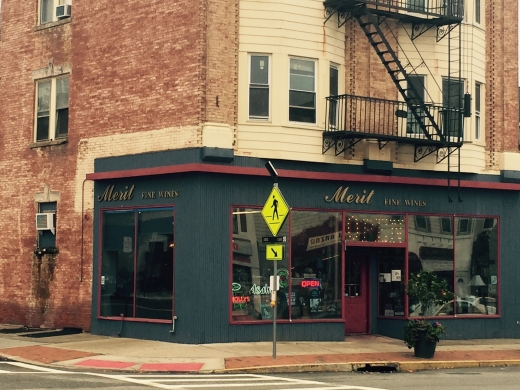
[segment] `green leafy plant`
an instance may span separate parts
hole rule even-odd
[[[413,320],[409,320],[405,326],[404,331],[404,341],[408,348],[414,347],[419,337],[419,332],[425,332],[426,339],[430,342],[436,342],[440,341],[439,336],[446,332],[446,327],[442,325],[438,322],[430,323],[422,319],[415,319]]]
[[[438,277],[434,272],[422,271],[421,272],[411,275],[405,289],[410,301],[419,302],[421,319],[409,320],[405,326],[404,333],[404,341],[408,348],[412,348],[416,343],[419,337],[419,332],[425,332],[426,339],[431,342],[438,342],[441,334],[445,333],[446,328],[438,322],[431,323],[425,320],[424,317],[432,305],[441,305],[453,300],[454,294],[448,290],[448,285],[446,280]]]

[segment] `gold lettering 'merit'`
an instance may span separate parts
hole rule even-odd
[[[345,187],[344,190],[342,185],[336,191],[331,197],[327,196],[324,198],[326,202],[345,203],[370,204],[375,193],[373,189],[367,193],[367,190],[363,190],[361,194],[351,194],[347,191],[349,191],[349,187]]]
[[[133,185],[129,188],[125,185],[125,191],[114,191],[115,185],[109,185],[105,190],[103,194],[97,197],[98,201],[102,202],[103,201],[129,200],[133,199],[133,192],[135,188],[135,185]]]

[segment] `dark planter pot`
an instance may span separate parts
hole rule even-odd
[[[433,342],[429,341],[426,337],[426,331],[422,330],[419,330],[418,339],[414,347],[414,356],[421,358],[432,358],[434,355],[437,343],[438,342]]]

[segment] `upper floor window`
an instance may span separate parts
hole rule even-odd
[[[329,96],[337,96],[339,93],[339,73],[337,65],[331,65],[329,71]],[[328,100],[330,105],[329,112],[329,126],[336,127],[338,123],[338,100],[336,99],[332,100]]]
[[[249,92],[249,119],[261,119],[265,120],[269,119],[270,97],[269,62],[269,56],[265,55],[250,55],[250,69]]]
[[[69,76],[38,81],[36,85],[36,102],[35,141],[49,141],[61,138],[66,138],[68,133],[68,107],[69,85]]]
[[[295,122],[299,122],[316,123],[316,61],[291,58],[290,63],[289,108],[289,120]]]
[[[420,118],[424,117],[424,113],[420,107],[425,101],[425,75],[409,74],[408,78],[411,85],[407,88],[407,95],[410,99],[409,104],[409,108],[407,116],[407,134],[421,134],[422,130],[420,125],[412,111],[412,107]]]
[[[475,139],[479,140],[481,137],[481,88],[482,84],[477,82],[475,84]]]
[[[39,0],[39,25],[50,23],[64,18],[70,17],[71,11],[71,1],[63,0]]]
[[[479,24],[481,23],[481,1],[479,0],[475,0],[475,22]]]

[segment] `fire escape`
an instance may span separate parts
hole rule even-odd
[[[435,152],[437,164],[448,157],[448,185],[449,179],[450,155],[458,150],[458,169],[460,174],[460,150],[463,140],[463,116],[470,116],[470,94],[464,95],[461,73],[461,24],[463,17],[463,0],[325,0],[326,21],[337,16],[338,28],[351,19],[357,22],[397,88],[400,100],[391,100],[351,95],[328,96],[327,101],[327,113],[323,135],[322,153],[332,150],[338,155],[366,139],[377,140],[381,150],[391,141],[414,146],[414,162],[416,162]],[[436,38],[432,45],[446,39],[447,74],[443,74],[441,103],[433,103],[433,99],[426,99],[424,95],[428,93],[416,71],[404,53],[399,49],[401,61],[394,48],[400,43],[394,34],[396,25],[403,27],[412,41],[432,29],[436,29]],[[395,22],[393,30],[387,21]],[[423,71],[426,64],[423,59]]]

